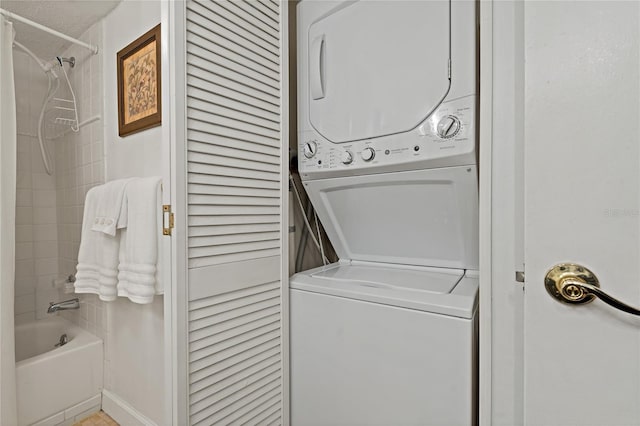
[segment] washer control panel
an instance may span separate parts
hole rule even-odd
[[[333,143],[323,138],[314,130],[307,130],[299,133],[299,152],[303,154],[298,156],[300,176],[304,179],[323,178],[425,168],[475,164],[476,132],[475,124],[476,104],[475,94],[443,103],[421,124],[408,132],[369,139],[342,143]]]

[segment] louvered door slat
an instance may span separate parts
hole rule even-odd
[[[277,190],[257,188],[230,187],[218,185],[205,185],[192,183],[188,185],[189,193],[194,194],[229,195],[236,196],[242,196],[264,198],[279,198],[279,194]]]
[[[267,155],[275,157],[279,159],[278,147],[270,146],[243,140],[235,139],[231,147],[228,138],[191,129],[186,136],[189,138],[188,145],[194,145],[201,146],[201,144],[211,145],[213,149],[219,147],[224,147],[228,149],[233,149]],[[197,148],[194,152],[198,152]]]
[[[215,393],[216,399],[221,400],[230,396],[237,392],[250,386],[259,387],[264,384],[268,383],[280,377],[280,368],[276,366],[272,366],[271,368],[257,372],[243,380],[232,384],[225,388],[216,391]],[[196,398],[192,399],[191,410],[194,413],[198,413],[206,409],[210,406],[209,401],[204,398],[199,401],[195,401]]]
[[[224,103],[229,106],[238,109],[246,108],[249,112],[257,115],[264,114],[266,118],[275,119],[279,119],[278,112],[278,105],[273,105],[273,97],[239,83],[225,79],[209,70],[205,70],[194,66],[187,77],[187,81],[188,96],[197,98],[196,89],[201,92],[200,98],[204,98],[213,102]]]
[[[214,2],[210,1],[196,2],[215,16],[217,21],[231,31],[265,49],[275,52],[279,57],[279,37],[278,30],[254,18],[235,5],[233,1],[220,1]]]
[[[272,25],[278,25],[278,13],[272,9],[266,6],[264,1],[258,0],[243,0],[248,4],[257,10],[263,15],[268,18]]]
[[[279,332],[277,331],[260,335],[254,338],[223,350],[217,353],[194,360],[190,360],[190,372],[195,373],[211,365],[213,359],[217,364],[228,359],[235,359],[237,355],[245,352],[251,349],[259,347],[263,345],[267,345],[272,342],[279,340],[280,336]]]
[[[278,223],[279,217],[278,215],[261,215],[257,216],[243,215],[238,215],[234,216],[204,216],[188,217],[188,223],[189,227],[229,225],[261,224],[264,223]]]
[[[200,380],[219,373],[228,368],[247,360],[249,360],[262,354],[265,356],[271,356],[280,353],[280,343],[278,339],[273,339],[273,340],[264,344],[255,347],[242,353],[235,357],[212,363],[206,367],[198,371],[190,373],[190,380],[193,387]]]
[[[236,93],[194,77],[189,77],[187,84],[187,92],[191,100],[199,100],[209,102],[209,111],[215,111],[223,112],[230,110],[226,116],[229,117],[229,114],[239,113],[250,119],[260,119],[267,123],[274,123],[279,127],[279,118],[277,114],[272,112],[268,109],[255,106],[252,103],[244,102],[244,97],[241,93]],[[233,98],[228,97],[233,95]]]
[[[280,136],[279,130],[273,130],[271,124],[267,123],[269,127],[263,126],[256,120],[251,120],[243,116],[241,120],[236,117],[228,117],[214,114],[213,112],[208,112],[215,107],[204,110],[201,101],[190,99],[188,103],[189,109],[187,117],[192,119],[211,124],[215,126],[223,127],[270,138],[273,142],[277,143]]]
[[[254,20],[250,22],[246,20],[246,16],[242,16],[237,13],[233,13],[233,9],[226,6],[231,2],[223,1],[214,2],[208,1],[203,2],[197,1],[190,8],[189,15],[198,14],[208,21],[207,16],[211,15],[215,17],[215,21],[205,28],[210,28],[215,26],[216,32],[228,39],[237,45],[242,45],[246,48],[270,60],[275,64],[279,64],[279,58],[280,54],[277,37],[277,32],[273,32],[271,27],[264,26]]]
[[[213,164],[228,167],[241,169],[258,170],[268,172],[275,174],[279,174],[280,166],[279,164],[273,164],[271,161],[267,162],[261,161],[260,156],[255,156],[255,159],[249,158],[237,158],[241,155],[227,156],[216,154],[206,153],[189,150],[187,159],[191,162],[202,164]],[[227,153],[232,154],[231,149],[227,149]]]
[[[265,78],[257,72],[246,69],[226,59],[215,53],[202,48],[193,44],[187,44],[187,60],[197,67],[202,69],[209,70],[212,74],[217,75],[232,82],[243,84],[251,88],[271,96],[271,100],[277,99],[278,93],[278,89],[275,81]]]
[[[193,425],[207,425],[228,424],[237,417],[239,412],[246,412],[261,404],[266,400],[280,393],[279,388],[280,376],[269,382],[258,387],[248,387],[229,398],[220,402],[220,406],[212,405],[209,409],[191,416]],[[224,407],[224,403],[229,404]]]
[[[233,196],[223,195],[197,194],[190,194],[188,197],[188,202],[193,205],[230,205],[241,206],[245,205],[250,206],[279,206],[280,199],[276,197],[261,197],[251,196],[231,195]]]
[[[279,130],[279,123],[275,121],[251,114],[245,112],[241,110],[234,109],[229,105],[222,106],[215,103],[211,96],[203,95],[198,98],[192,96],[189,100],[188,107],[192,109],[201,111],[228,119],[235,120],[278,132]]]
[[[242,147],[236,146],[232,147],[194,140],[188,143],[188,149],[189,153],[198,153],[216,155],[223,157],[246,160],[280,166],[280,158],[271,154],[242,149]]]
[[[260,1],[263,5],[267,7],[277,16],[279,15],[279,7],[278,3],[274,2],[270,0],[260,0]]]
[[[253,224],[227,225],[209,226],[191,227],[188,232],[189,237],[195,237],[217,235],[227,235],[260,232],[279,232],[280,228],[279,223],[266,223],[262,224]]]
[[[191,34],[198,35],[198,40],[193,39],[194,44],[200,44],[201,47],[213,49],[221,49],[229,54],[229,58],[237,62],[246,59],[252,61],[258,66],[257,70],[263,67],[263,71],[267,76],[271,75],[274,78],[279,79],[279,59],[276,53],[258,47],[252,42],[245,39],[230,31],[216,22],[212,23],[204,18],[199,14],[191,13],[187,17],[188,21],[192,22],[194,25],[190,27]],[[238,56],[242,57],[242,59],[232,59]]]
[[[191,403],[194,404],[199,402],[213,394],[217,394],[223,390],[235,385],[235,384],[243,382],[254,375],[258,375],[269,374],[279,369],[280,367],[277,359],[271,358],[272,362],[270,364],[261,362],[250,367],[235,374],[220,380],[192,394],[191,395]]]
[[[251,181],[264,181],[279,182],[279,174],[272,172],[253,170],[249,168],[236,168],[219,165],[193,162],[188,162],[188,172],[214,176],[227,177],[233,177],[244,178]]]
[[[230,426],[235,425],[259,425],[271,423],[272,419],[276,419],[280,417],[279,399],[275,397],[269,399],[229,424]]]
[[[265,318],[275,313],[279,313],[279,296],[276,296],[230,310],[190,321],[189,329],[195,339],[198,335],[197,331],[202,330],[206,328],[223,326],[219,332],[222,333],[226,330],[239,328],[234,320],[240,318],[248,324],[254,318]],[[198,348],[195,344],[192,348]],[[212,331],[207,329],[205,332]]]
[[[213,245],[221,245],[261,241],[274,241],[279,239],[279,232],[264,232],[260,233],[256,233],[238,234],[202,237],[194,237],[189,239],[189,247],[207,247]]]
[[[239,81],[231,79],[208,68],[202,68],[203,61],[194,56],[190,59],[197,61],[189,67],[188,78],[198,78],[201,82],[194,82],[193,79],[186,80],[190,87],[198,87],[204,90],[214,91],[220,95],[273,112],[279,112],[277,98],[262,91],[254,88],[248,85],[249,79],[243,78]],[[209,84],[201,84],[205,82]]]
[[[239,0],[186,1],[186,99],[187,247],[189,282],[187,326],[189,400],[187,406],[190,425],[260,424],[281,420],[283,403],[282,340],[282,296],[281,265],[283,160],[281,85],[280,8],[277,2],[256,3]]]
[[[279,329],[280,324],[276,321],[267,326],[244,333],[227,338],[225,338],[219,342],[207,346],[197,351],[192,352],[189,359],[194,362],[229,349],[230,348],[251,341],[257,341],[257,339],[263,337],[267,340],[280,336]]]
[[[242,0],[238,1],[231,1],[230,3],[247,13],[251,18],[253,22],[257,21],[263,23],[272,29],[277,30],[278,26],[277,21],[275,21],[268,16],[263,13],[257,8],[253,7],[253,2],[249,2]]]
[[[188,266],[190,268],[197,268],[220,265],[226,263],[247,261],[259,258],[275,257],[280,255],[280,247],[275,248],[268,248],[243,251],[238,250],[237,252],[222,254],[217,254],[210,256],[192,257],[194,258],[189,259]]]
[[[238,63],[227,57],[223,56],[223,52],[213,46],[202,46],[193,42],[187,44],[187,52],[200,58],[202,62],[212,67],[212,71],[224,69],[229,71],[228,75],[237,79],[241,76],[247,77],[251,86],[259,90],[261,90],[274,96],[278,96],[279,82],[277,78],[263,74],[262,69],[256,69],[248,67],[246,63]],[[194,38],[192,34],[188,34],[188,39]]]
[[[200,27],[193,27],[193,31],[187,34],[187,40],[192,45],[216,54],[214,59],[222,65],[235,71],[244,73],[249,72],[251,77],[255,79],[256,75],[259,74],[265,78],[266,83],[279,82],[279,76],[278,72],[273,70],[267,60],[238,46],[233,46],[233,50],[221,47],[218,43],[224,43],[225,40],[216,39],[215,42],[203,38],[206,36],[217,36],[213,33],[207,34],[208,30]],[[250,66],[251,72],[245,69]],[[224,57],[224,61],[219,60]]]
[[[194,353],[203,349],[217,344],[233,335],[237,335],[268,330],[278,320],[273,314],[280,312],[276,309],[268,309],[255,312],[242,316],[243,324],[239,325],[227,324],[225,326],[215,327],[218,330],[216,335],[209,335],[205,332],[195,330],[191,336],[192,342],[191,348]],[[233,319],[236,319],[241,316],[237,316]]]
[[[208,117],[199,117],[199,114],[190,114],[194,111],[189,110],[187,116],[188,120],[190,123],[190,129],[232,140],[237,140],[250,142],[271,147],[279,147],[279,140],[272,137],[266,137],[262,135],[248,132],[247,129],[248,126],[243,126],[242,123],[236,123],[238,128],[230,128],[215,124],[208,121]]]
[[[225,383],[232,383],[240,378],[258,371],[280,362],[279,352],[276,348],[275,350],[266,351],[231,366],[219,372],[204,376],[199,380],[192,383],[190,390],[190,397],[210,388],[215,392],[217,386],[224,386]],[[197,398],[199,401],[201,398]]]
[[[215,175],[204,173],[191,172],[188,176],[189,182],[191,184],[221,186],[226,186],[230,188],[246,188],[269,189],[279,189],[279,182],[271,180],[261,180],[249,177],[237,176],[228,176],[219,174]]]

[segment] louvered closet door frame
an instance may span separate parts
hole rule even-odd
[[[169,2],[172,97],[171,107],[173,207],[176,217],[172,241],[174,258],[171,321],[171,376],[173,385],[169,395],[173,425],[206,424],[289,424],[288,233],[288,83],[288,9],[286,1],[266,0],[201,1]]]

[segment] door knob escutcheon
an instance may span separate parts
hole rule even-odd
[[[584,304],[592,302],[597,296],[585,290],[584,284],[590,285],[596,287],[600,287],[599,281],[595,275],[588,269],[580,265],[568,263],[564,263],[556,265],[547,272],[544,282],[547,292],[555,299],[563,303],[570,304]]]

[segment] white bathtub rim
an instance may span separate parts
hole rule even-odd
[[[73,338],[66,344],[60,347],[54,347],[50,350],[26,359],[16,362],[16,368],[24,367],[36,364],[48,359],[55,358],[64,354],[76,351],[87,346],[98,345],[102,345],[103,341],[98,337],[85,330],[73,323],[61,317],[48,318],[32,321],[16,326],[16,328],[36,325],[45,322],[56,322],[65,324]]]

